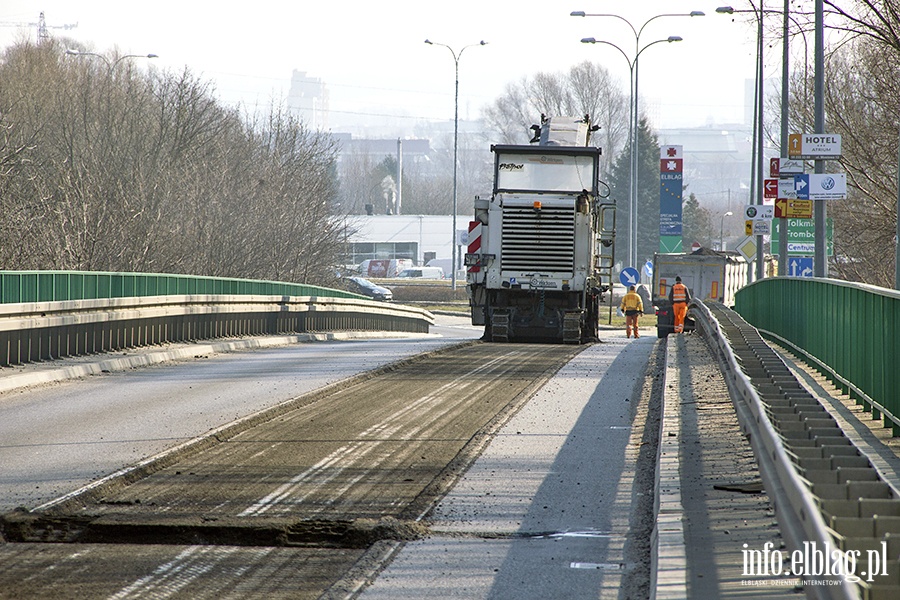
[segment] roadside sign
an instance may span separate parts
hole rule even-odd
[[[845,199],[847,193],[846,174],[807,174],[794,176],[794,186],[797,194],[797,198],[803,200],[834,200]]]
[[[811,219],[813,216],[813,210],[814,204],[812,200],[804,200],[778,199],[775,203],[775,218]]]
[[[791,177],[797,174],[804,174],[805,164],[803,160],[799,160],[786,157],[779,158],[779,170],[778,177]]]
[[[777,158],[770,158],[770,177],[775,178],[779,177],[780,169],[780,165],[781,157]]]
[[[813,277],[813,272],[814,261],[813,257],[791,257],[788,261],[787,275],[791,277]]]
[[[631,267],[626,267],[621,271],[620,276],[620,280],[623,285],[627,287],[632,285],[636,285],[640,280],[640,274],[635,268]]]
[[[780,246],[780,232],[784,223],[787,227],[788,245],[788,258],[800,255],[813,255],[815,251],[815,225],[813,219],[788,218],[783,220],[775,220],[771,240],[771,246],[775,254]],[[834,255],[833,232],[833,218],[827,218],[826,233],[826,253],[829,257]]]
[[[779,179],[771,178],[773,179],[764,179],[764,197],[773,199],[778,197],[778,187]]]
[[[797,199],[797,194],[794,182],[794,176],[790,176],[790,179],[782,178],[778,179],[778,190],[777,199]]]
[[[772,221],[768,219],[751,219],[745,221],[745,234],[749,236],[767,235],[771,235],[771,225]]]
[[[770,204],[765,204],[761,205],[757,204],[753,204],[749,205],[745,205],[745,209],[744,214],[747,219],[772,219],[774,216],[774,205]]]
[[[752,262],[755,260],[757,251],[757,245],[755,239],[752,237],[747,237],[738,243],[736,249],[748,262]]]
[[[643,271],[647,277],[652,277],[653,273],[653,265],[652,261],[648,260],[645,264],[643,268]]]
[[[841,136],[838,134],[790,134],[788,140],[789,158],[794,159],[814,159],[818,160],[839,159],[841,156]]]

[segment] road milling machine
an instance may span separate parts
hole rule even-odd
[[[604,295],[611,287],[615,242],[615,205],[601,197],[599,174],[600,148],[589,145],[592,129],[589,117],[542,117],[542,125],[532,127],[537,133],[531,145],[491,145],[494,161],[494,179],[491,199],[475,198],[475,219],[470,221],[465,259],[472,323],[485,326],[484,340],[496,342],[541,341],[579,344],[597,339],[599,314]]]

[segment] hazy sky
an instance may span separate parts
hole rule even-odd
[[[448,49],[423,43],[426,38],[458,48],[484,40],[489,44],[466,49],[460,61],[460,117],[477,117],[482,107],[501,94],[507,84],[539,71],[560,72],[587,59],[602,62],[628,88],[627,60],[611,46],[580,44],[582,37],[596,37],[619,45],[630,57],[635,51],[635,36],[625,23],[616,18],[570,17],[571,10],[622,15],[638,29],[653,15],[704,10],[706,17],[666,17],[653,20],[641,35],[641,45],[675,34],[685,39],[682,43],[658,44],[641,54],[639,89],[643,104],[657,128],[743,122],[745,80],[753,77],[755,31],[744,15],[725,16],[714,11],[725,2],[673,0],[570,0],[566,2],[526,0],[373,0],[276,2],[267,0],[237,3],[155,0],[145,2],[57,0],[32,1],[4,0],[0,6],[0,22],[36,22],[42,10],[49,26],[78,23],[72,30],[48,29],[52,37],[68,36],[102,53],[117,45],[122,53],[158,54],[155,67],[180,71],[186,66],[195,73],[214,82],[223,101],[268,104],[272,96],[286,96],[293,69],[324,80],[330,92],[330,109],[343,116],[404,115],[399,121],[452,119],[454,64]],[[27,34],[34,40],[37,28],[0,26],[0,45],[5,46]],[[731,3],[737,10],[750,8],[746,0]]]

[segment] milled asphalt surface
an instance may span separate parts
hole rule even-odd
[[[651,512],[641,505],[642,495],[654,493],[637,483],[644,465],[641,449],[648,444],[644,423],[651,427],[660,407],[652,404],[656,337],[627,340],[621,331],[603,331],[601,343],[588,348],[566,366],[506,426],[431,516],[431,537],[407,544],[377,580],[360,595],[363,600],[441,598],[573,599],[578,598],[798,598],[793,582],[742,577],[742,543],[757,549],[770,540],[778,548],[781,542],[771,504],[763,493],[752,494],[714,489],[716,485],[752,483],[759,480],[749,444],[741,433],[723,382],[716,379],[717,366],[699,335],[671,336],[669,364],[659,366],[667,371],[660,479],[659,563],[656,577],[639,559]],[[596,455],[601,438],[608,454]],[[643,374],[649,359],[652,365],[646,381]]]
[[[633,486],[643,427],[632,425],[643,376],[655,339],[626,340],[622,332],[613,332],[575,357],[511,419],[428,520],[433,535],[424,540],[408,543],[378,579],[360,597],[366,600],[442,597],[452,599],[493,598],[542,599],[615,597],[623,584],[623,577],[637,568],[626,547],[631,533],[642,525],[632,510],[639,491]]]
[[[720,481],[744,483],[758,478],[747,443],[733,418],[706,420],[708,416],[734,414],[722,392],[694,391],[690,367],[677,362],[698,353],[699,336],[671,336],[676,350],[666,368],[680,374],[666,385],[666,424],[662,434],[662,465],[656,494],[660,494],[659,576],[655,583],[629,574],[649,572],[634,546],[650,528],[634,510],[646,504],[646,490],[634,482],[646,441],[643,424],[651,413],[650,394],[657,373],[644,371],[657,346],[654,329],[646,327],[642,339],[628,341],[620,330],[600,332],[603,342],[586,349],[539,391],[507,425],[431,516],[432,537],[399,547],[392,562],[362,594],[362,598],[549,598],[702,597],[692,592],[718,590],[718,597],[796,597],[795,590],[781,582],[742,581],[740,575],[742,543],[758,549],[765,540],[780,544],[772,509],[764,494],[747,495],[711,489]],[[12,373],[21,385],[23,374],[53,372],[63,377],[78,377],[94,369],[132,368],[151,362],[152,349],[135,350],[124,364],[90,357],[65,362],[62,370],[45,365]],[[601,438],[611,451],[605,455],[595,454]],[[189,358],[204,344],[182,349]],[[736,460],[709,460],[727,454]],[[247,347],[269,343],[246,340]],[[680,407],[684,411],[677,418],[670,412]],[[710,377],[709,364],[702,377]]]

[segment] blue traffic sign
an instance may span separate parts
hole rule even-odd
[[[645,264],[643,270],[644,274],[648,277],[652,277],[653,275],[653,265],[652,261],[648,260]]]
[[[808,174],[794,175],[794,188],[797,195],[797,199],[806,200],[810,200],[810,179]]]
[[[788,271],[787,275],[791,277],[813,277],[813,257],[790,257],[788,263]]]
[[[635,268],[631,267],[626,267],[621,271],[620,276],[620,280],[623,285],[628,286],[635,285],[639,282],[640,278],[640,274]]]

